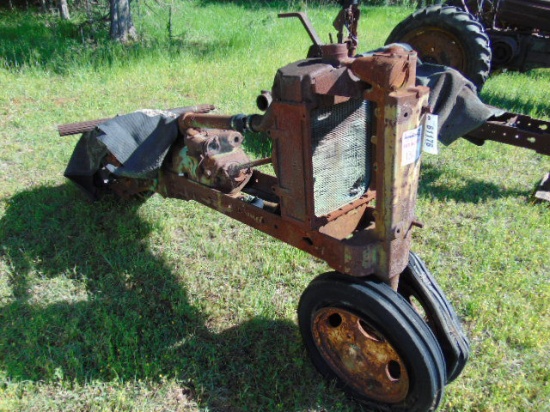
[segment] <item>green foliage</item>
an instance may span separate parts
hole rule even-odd
[[[338,6],[320,6],[308,1],[267,3],[198,1],[135,2],[134,17],[143,42],[125,48],[107,41],[107,27],[98,27],[93,40],[79,29],[85,15],[63,24],[54,16],[19,11],[0,14],[0,267],[0,410],[189,410],[350,411],[359,409],[338,390],[327,386],[310,365],[298,335],[294,313],[301,292],[314,276],[328,269],[324,263],[200,205],[154,196],[143,204],[121,204],[113,200],[91,205],[62,175],[78,137],[57,137],[55,125],[125,113],[141,108],[165,108],[213,102],[221,113],[253,113],[258,92],[271,86],[276,69],[305,55],[310,41],[297,20],[277,20],[277,12],[304,9],[325,42]],[[417,214],[426,227],[415,231],[414,248],[427,262],[462,317],[473,345],[472,359],[462,376],[447,389],[444,411],[485,411],[548,410],[550,374],[547,365],[550,337],[549,297],[550,245],[550,216],[547,205],[532,204],[529,197],[534,185],[550,167],[549,159],[534,153],[490,143],[480,148],[462,141],[424,159]],[[491,78],[482,93],[484,101],[538,117],[550,118],[546,93],[550,82],[549,70],[539,70],[524,74],[509,73]],[[364,7],[360,38],[362,51],[380,46],[394,25],[409,13],[411,9]],[[259,157],[268,150],[265,139],[248,137],[248,148]],[[171,39],[167,27],[170,4],[173,18]]]

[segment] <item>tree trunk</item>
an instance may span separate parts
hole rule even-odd
[[[85,0],[85,5],[88,22],[90,28],[91,34],[91,38],[94,39],[98,36],[96,36],[96,31],[94,21],[91,4],[90,5],[90,0]]]
[[[130,8],[129,0],[110,0],[110,35],[111,39],[122,43],[126,43],[133,40],[138,40],[137,32],[133,24]]]
[[[67,0],[58,0],[58,5],[60,16],[62,20],[70,20],[69,8],[68,7]]]

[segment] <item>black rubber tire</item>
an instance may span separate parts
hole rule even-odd
[[[492,52],[489,38],[484,29],[483,25],[472,15],[459,8],[452,6],[433,5],[416,11],[396,26],[386,40],[386,44],[395,43],[406,43],[411,45],[417,52],[422,61],[428,63],[434,63],[452,67],[458,70],[467,78],[472,81],[479,91],[489,76]]]
[[[462,327],[457,314],[441,288],[420,257],[411,251],[408,266],[400,276],[398,292],[414,306],[419,305],[426,322],[436,337],[445,357],[447,372],[446,382],[450,383],[458,377],[464,368],[468,360],[470,352],[470,343]]]
[[[439,345],[434,335],[418,313],[398,294],[387,285],[374,279],[360,279],[334,272],[330,272],[314,279],[302,294],[298,309],[299,327],[307,350],[315,367],[328,380],[334,382],[355,400],[374,410],[387,411],[431,411],[437,409],[443,397],[445,381],[445,361]],[[405,366],[408,385],[406,395],[398,402],[386,402],[370,398],[367,392],[354,387],[354,380],[348,379],[335,368],[330,366],[330,361],[325,358],[315,340],[315,320],[318,314],[333,309],[350,312],[366,323],[380,336],[391,345]]]

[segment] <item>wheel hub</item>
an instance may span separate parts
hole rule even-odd
[[[414,31],[403,38],[402,41],[409,44],[419,53],[419,57],[424,61],[428,63],[435,63],[455,68],[459,71],[464,72],[466,68],[466,53],[458,39],[453,34],[435,27]]]
[[[378,331],[363,319],[348,311],[338,308],[327,307],[319,310],[315,313],[312,325],[314,341],[325,360],[345,383],[369,398],[388,403],[398,403],[406,398],[409,388],[409,380],[405,364],[393,347]]]

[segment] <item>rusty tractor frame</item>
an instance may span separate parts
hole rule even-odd
[[[112,178],[108,183],[109,191],[126,198],[154,191],[165,197],[196,201],[304,251],[325,261],[334,271],[315,278],[302,294],[298,309],[299,326],[307,349],[315,366],[328,380],[333,380],[354,398],[372,408],[387,410],[427,411],[436,409],[442,399],[445,385],[459,375],[468,360],[469,346],[453,308],[419,257],[410,251],[413,227],[421,226],[415,216],[420,164],[421,124],[428,110],[428,88],[415,85],[416,53],[398,46],[364,57],[354,57],[358,1],[347,1],[335,22],[339,43],[323,45],[306,16],[300,12],[280,16],[300,18],[313,43],[308,58],[279,68],[271,92],[263,92],[258,99],[258,108],[266,112],[261,115],[213,115],[209,105],[179,110],[178,124],[179,136],[170,149],[155,179]],[[530,148],[549,155],[547,125],[523,116],[508,114],[485,125],[466,136],[480,144],[490,139]],[[241,148],[244,132],[261,133],[272,141],[272,156],[266,159],[250,160]],[[92,130],[98,121],[60,126],[60,134],[65,135]],[[409,301],[413,296],[422,307],[422,316]],[[260,166],[272,163],[273,173],[262,172]],[[110,153],[104,162],[116,165],[119,161]],[[351,34],[344,40],[341,31],[347,27]]]

